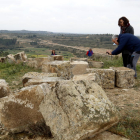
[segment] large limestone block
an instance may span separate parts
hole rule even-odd
[[[27,56],[24,51],[22,52],[20,52],[14,55],[14,57],[17,62],[23,62],[27,60]]]
[[[37,122],[44,121],[42,114],[39,111],[39,106],[48,90],[49,89],[47,84],[40,84],[42,85],[26,87],[21,89],[20,92],[13,94],[10,95],[4,98],[1,98],[0,101],[0,133],[5,130],[8,132],[17,132],[15,133],[21,132],[25,130],[27,131],[29,125],[36,124]]]
[[[101,62],[89,60],[88,63],[90,68],[102,68],[104,64],[105,63]]]
[[[65,79],[70,79],[71,78],[70,63],[69,61],[51,61],[53,62],[43,63],[42,67],[42,71],[48,73],[57,73],[57,76],[60,77],[64,78]]]
[[[87,58],[80,58],[72,57],[70,60],[71,62],[76,61],[87,61]]]
[[[45,77],[47,78],[39,79],[29,79],[25,84],[24,82],[24,86],[37,85],[44,83],[48,83],[51,87],[58,81],[63,80],[63,78],[59,77]]]
[[[13,54],[10,54],[6,56],[6,59],[8,63],[15,63],[16,61]]]
[[[43,73],[34,72],[30,72],[26,73],[22,78],[22,82],[24,87],[25,85],[28,81],[30,79],[34,79],[38,80],[47,79],[49,77],[57,77],[57,74],[55,73]]]
[[[133,87],[135,83],[135,81],[134,77],[135,71],[131,69],[124,67],[112,67],[113,70],[115,70],[115,84],[117,87],[128,88]]]
[[[53,61],[58,60],[59,61],[63,61],[63,59],[64,59],[62,55],[51,55],[51,60]]]
[[[37,58],[28,58],[27,64],[28,66],[40,69],[42,69],[42,67],[43,63],[51,61],[50,57],[41,57]]]
[[[83,61],[74,61],[70,63],[71,65],[71,70],[72,78],[74,75],[78,75],[85,74],[86,73],[86,69],[90,67],[89,66],[87,62]]]
[[[0,98],[7,96],[11,93],[10,92],[8,84],[4,79],[0,79]]]
[[[74,81],[85,80],[93,81],[99,84],[100,86],[101,84],[101,80],[99,76],[95,73],[87,73],[89,74],[75,75],[74,75],[73,79]]]
[[[115,84],[115,71],[111,69],[103,69],[89,68],[88,70],[87,68],[87,73],[96,73],[101,81],[101,83],[97,83],[104,88],[110,88],[108,89],[114,88]]]
[[[64,80],[66,81],[61,81],[57,82],[55,86],[51,90],[51,91],[47,93],[44,100],[41,104],[40,107],[40,111],[42,114],[45,120],[47,125],[49,126],[53,136],[55,140],[82,140],[86,138],[94,135],[103,131],[107,129],[118,122],[119,118],[118,117],[118,112],[113,104],[110,102],[102,88],[96,83],[91,81],[72,81]]]

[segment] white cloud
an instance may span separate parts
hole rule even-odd
[[[23,29],[32,30],[43,30],[56,32],[60,32],[83,33],[119,33],[119,28],[117,24],[118,20],[121,16],[127,16],[135,30],[135,34],[140,34],[140,21],[139,17],[140,9],[140,1],[138,0],[101,0],[58,0],[20,0],[4,0],[6,1],[0,0],[0,29],[17,30]]]

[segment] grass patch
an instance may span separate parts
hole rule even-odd
[[[140,120],[139,113],[140,115],[140,110],[134,110],[130,111],[126,116],[128,117],[123,117],[121,120],[116,126],[112,127],[107,131],[109,131],[116,134],[123,136],[124,136],[129,139],[132,140],[140,140]]]
[[[0,63],[0,79],[5,79],[7,83],[8,81],[10,88],[14,90],[14,89],[21,88],[22,86],[22,77],[25,73],[30,72],[40,72],[40,70],[33,68],[30,67],[22,63],[18,64],[2,63]]]

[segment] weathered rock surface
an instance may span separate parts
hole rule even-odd
[[[103,62],[94,61],[90,60],[88,60],[89,67],[92,68],[102,68],[104,64]]]
[[[126,138],[112,133],[110,132],[104,131],[106,132],[101,133],[96,136],[95,137],[86,139],[87,140],[130,140]]]
[[[82,140],[90,136],[92,136],[98,133],[107,129],[118,122],[118,113],[116,109],[112,103],[110,102],[102,88],[96,83],[95,82],[87,81],[72,81],[64,80],[66,81],[61,81],[57,82],[55,86],[46,94],[45,98],[42,102],[40,106],[40,111],[42,114],[44,118],[46,123],[50,128],[55,140]]]
[[[6,59],[8,63],[15,63],[16,61],[13,54],[10,54],[6,56]]]
[[[59,61],[63,61],[63,56],[61,55],[51,55],[51,60],[53,61],[58,60]]]
[[[99,76],[95,73],[87,73],[89,74],[75,75],[73,78],[74,81],[85,80],[93,81],[99,84],[100,86],[101,84],[101,80]]]
[[[87,62],[83,61],[74,61],[70,63],[71,65],[71,72],[72,78],[75,74],[76,75],[86,74],[86,69],[90,67],[89,66]]]
[[[87,73],[96,73],[98,76],[100,80],[101,78],[101,83],[97,83],[104,88],[114,88],[115,84],[115,71],[111,69],[100,69],[92,68],[88,68],[87,71]]]
[[[38,58],[28,58],[27,65],[34,68],[42,69],[42,67],[43,63],[48,62],[52,61],[51,60],[51,58],[49,57],[42,57]]]
[[[80,58],[72,57],[70,60],[71,62],[76,61],[87,61],[89,59],[85,58]]]
[[[57,73],[57,76],[60,77],[64,78],[65,79],[70,79],[71,77],[70,62],[68,61],[51,61],[53,62],[43,63],[42,67],[42,71],[48,73]]]
[[[48,83],[51,87],[53,85],[58,81],[65,80],[63,78],[59,77],[45,77],[47,78],[37,79],[29,79],[25,84],[24,82],[24,86],[37,85],[44,83]]]
[[[7,96],[11,93],[10,92],[8,84],[4,79],[0,79],[0,98]]]
[[[135,82],[134,76],[135,72],[134,70],[124,67],[111,67],[114,71],[115,69],[115,85],[118,87],[129,88],[134,86]]]
[[[20,52],[14,55],[15,60],[18,62],[23,62],[27,60],[27,57],[24,51],[22,52]]]
[[[4,63],[6,59],[6,57],[0,57],[0,62]]]
[[[38,111],[40,103],[44,98],[44,97],[47,92],[48,88],[47,84],[41,84],[41,85],[22,88],[20,92],[18,93],[12,94],[4,98],[1,98],[0,101],[0,133],[3,133],[4,130],[8,132],[15,132],[17,133],[26,130],[30,124],[35,124],[40,121],[44,121],[43,120],[42,114]]]
[[[29,79],[43,80],[47,79],[49,77],[57,77],[57,74],[55,73],[43,73],[33,72],[29,72],[25,74],[22,78],[23,87],[26,83],[27,83]]]

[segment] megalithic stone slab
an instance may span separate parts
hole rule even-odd
[[[111,67],[114,71],[115,69],[115,85],[118,87],[125,88],[129,88],[134,86],[135,82],[134,76],[135,72],[134,70],[124,67]]]
[[[115,71],[112,69],[100,69],[92,68],[88,68],[87,71],[87,73],[96,73],[101,81],[101,83],[99,85],[103,87],[103,88],[110,89],[115,87]]]
[[[55,140],[83,140],[89,137],[97,134],[109,128],[119,122],[119,117],[118,112],[114,105],[110,102],[102,88],[96,83],[91,81],[82,80],[78,81],[65,80],[63,81],[58,81],[52,89],[51,87],[51,91],[47,93],[45,97],[40,106],[40,111],[42,114],[47,125],[49,126],[53,136]]]
[[[76,75],[86,74],[86,72],[87,74],[86,69],[90,67],[89,66],[87,62],[83,61],[74,61],[70,63],[71,65],[71,72],[72,78],[75,74]]]
[[[70,79],[71,77],[70,62],[71,61],[53,61],[51,62],[43,63],[42,67],[42,71],[48,73],[57,73],[57,76],[60,77],[64,78],[65,79]]]

